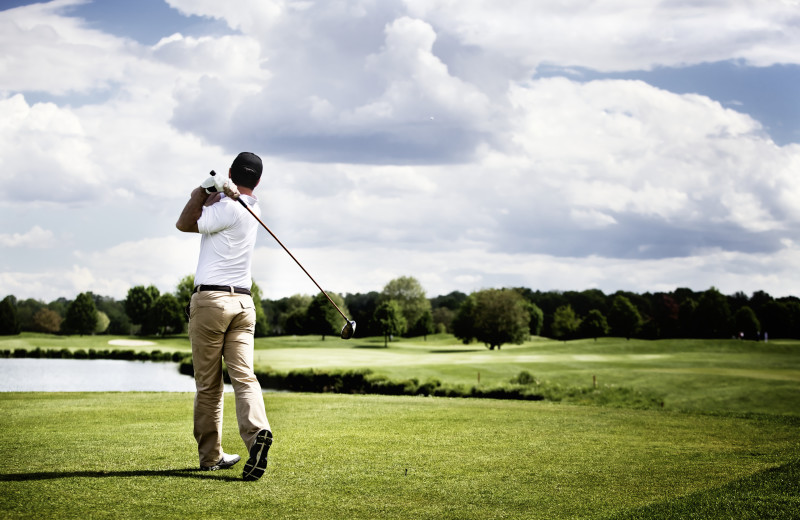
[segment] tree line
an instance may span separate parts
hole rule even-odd
[[[358,336],[383,336],[386,345],[395,336],[416,337],[436,333],[451,333],[466,343],[477,341],[493,349],[508,343],[520,343],[533,334],[563,340],[609,336],[650,339],[673,338],[737,338],[755,340],[770,338],[800,338],[800,299],[792,296],[775,298],[760,290],[748,296],[741,292],[726,296],[713,287],[699,293],[682,287],[673,291],[641,294],[623,291],[607,294],[597,288],[581,291],[535,291],[528,288],[485,289],[468,294],[456,291],[429,299],[419,282],[413,277],[401,277],[391,281],[380,291],[342,295],[328,292],[344,312],[358,323]],[[123,301],[85,291],[72,300],[63,298],[47,303],[34,299],[18,300],[11,294],[0,301],[0,334],[15,334],[26,331],[60,334],[167,335],[184,333],[188,319],[187,310],[194,286],[193,276],[189,274],[180,281],[173,292],[163,294],[153,285],[131,287]],[[341,317],[320,292],[317,296],[299,295],[273,300],[263,299],[261,290],[254,281],[251,289],[256,307],[256,337],[315,334],[323,336],[336,335],[343,324]]]

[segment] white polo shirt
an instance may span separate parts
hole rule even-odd
[[[258,232],[258,223],[239,202],[222,195],[221,199],[212,205],[203,207],[202,214],[197,222],[199,231],[202,235],[199,258],[195,278],[195,285],[223,285],[249,289],[252,284],[251,270],[252,256]],[[255,197],[241,195],[242,199],[259,218],[261,213]]]

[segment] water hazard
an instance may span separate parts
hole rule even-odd
[[[194,378],[179,373],[177,363],[166,363],[114,360],[39,359],[23,358],[0,358],[0,392],[20,392],[123,391],[195,392]],[[232,385],[225,385],[225,392],[232,392]]]

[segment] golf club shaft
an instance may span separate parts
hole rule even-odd
[[[334,301],[330,297],[327,293],[316,281],[288,249],[255,213],[251,209],[240,197],[238,201],[267,231],[297,264],[325,296],[328,300],[336,309],[346,321],[351,322],[348,318]]]

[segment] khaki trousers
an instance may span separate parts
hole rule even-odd
[[[236,412],[240,435],[249,452],[259,430],[270,428],[266,415],[262,389],[254,374],[253,361],[254,349],[255,309],[251,296],[218,291],[204,291],[193,294],[190,309],[189,336],[191,343],[196,386],[196,394],[194,404],[194,435],[197,442],[200,464],[204,466],[216,465],[223,453],[221,444],[224,388],[222,366],[222,359],[225,361],[235,394]]]

